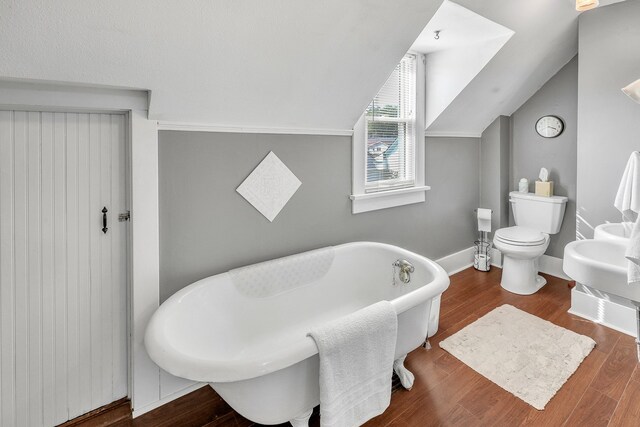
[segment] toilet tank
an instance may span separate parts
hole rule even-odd
[[[556,234],[560,230],[568,198],[563,196],[537,196],[533,193],[522,193],[515,191],[510,193],[510,201],[516,225],[527,227],[549,234]]]

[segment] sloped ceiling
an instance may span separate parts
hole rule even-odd
[[[515,111],[567,63],[577,54],[578,40],[578,13],[575,9],[575,0],[545,0],[525,1],[503,0],[455,0],[455,2],[493,21],[512,29],[515,33],[505,45],[432,124],[427,128],[427,135],[462,135],[477,136],[500,115],[510,115]],[[600,7],[616,3],[623,0],[600,0]]]
[[[578,13],[575,9],[575,2],[560,0],[547,0],[525,1],[501,0],[482,1],[472,0],[455,0],[461,5],[493,21],[512,29],[515,33],[505,45],[430,126],[427,131],[428,134],[480,135],[485,128],[499,115],[510,115],[532,95],[551,77],[577,53],[577,38],[578,32],[577,21]]]
[[[223,126],[313,129],[351,129],[361,113],[438,8],[442,0],[268,0],[59,0],[47,2],[32,0],[1,0],[0,6],[0,79],[19,79],[143,89],[151,91],[149,113],[151,119],[204,123]]]
[[[411,50],[426,54],[426,126],[429,127],[466,86],[486,65],[513,35],[513,31],[451,1],[445,0],[413,45]],[[437,31],[438,38],[433,37]]]

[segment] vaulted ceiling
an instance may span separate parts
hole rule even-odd
[[[443,0],[235,0],[60,0],[45,2],[34,0],[0,0],[0,79],[16,79],[150,90],[149,116],[153,119],[253,128],[351,129],[358,117],[440,6]],[[430,134],[459,134],[478,135],[500,114],[510,115],[577,53],[577,15],[574,0],[453,0],[460,5],[516,32],[511,38],[429,126]],[[601,0],[601,5],[619,1]]]
[[[144,89],[150,91],[149,115],[151,119],[197,122],[223,126],[314,129],[351,129],[359,116],[440,5],[441,0],[233,0],[60,0],[45,2],[34,0],[1,0],[0,8],[0,78],[26,79]]]
[[[427,135],[462,135],[477,136],[500,115],[511,115],[549,79],[577,54],[578,44],[578,13],[575,9],[575,0],[545,0],[525,1],[503,0],[453,0],[458,4],[514,31],[514,34],[502,48],[458,95],[427,129]],[[622,0],[600,0],[601,7]]]

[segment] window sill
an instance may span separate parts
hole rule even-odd
[[[349,196],[352,201],[352,213],[354,214],[400,206],[424,202],[426,199],[425,192],[431,189],[429,186],[419,186],[415,187],[384,191],[374,193],[358,194]]]

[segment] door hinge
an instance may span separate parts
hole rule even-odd
[[[126,211],[125,213],[120,213],[118,216],[119,223],[120,222],[122,222],[130,220],[130,211]]]

